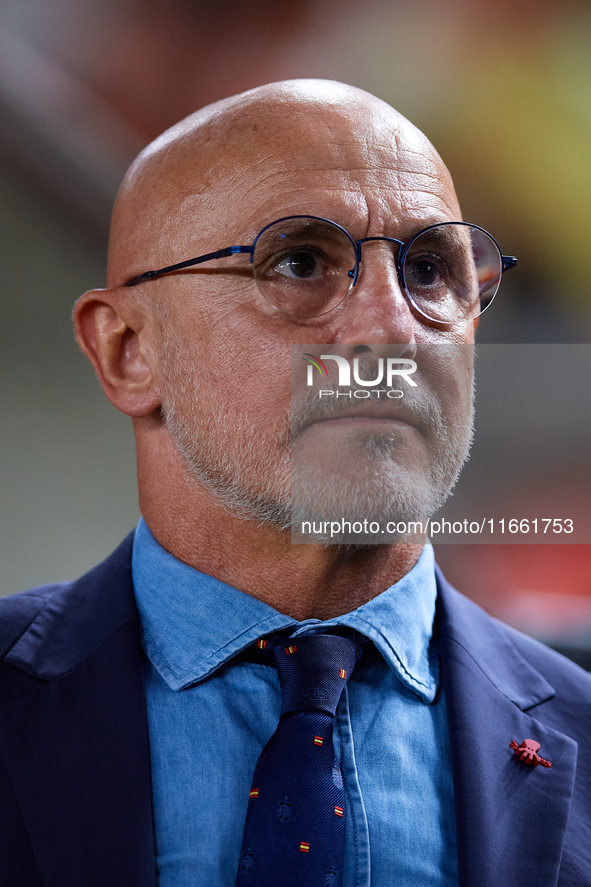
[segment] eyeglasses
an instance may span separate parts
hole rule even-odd
[[[134,277],[124,285],[131,286],[201,263],[242,253],[249,254],[256,282],[263,297],[280,312],[295,318],[314,318],[328,313],[338,306],[358,282],[362,257],[362,245],[371,241],[384,241],[393,247],[396,255],[395,264],[400,285],[410,305],[423,317],[436,323],[453,324],[474,319],[488,307],[496,294],[503,273],[517,264],[516,257],[503,255],[497,241],[481,227],[463,222],[448,222],[430,225],[413,236],[407,243],[386,236],[368,237],[355,241],[343,227],[330,220],[314,216],[296,215],[275,220],[261,230],[251,245],[235,245]]]

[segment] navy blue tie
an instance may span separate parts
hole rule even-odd
[[[333,750],[333,725],[336,708],[343,689],[363,651],[365,640],[351,632],[352,637],[321,634],[284,639],[273,645],[273,640],[261,640],[256,644],[262,655],[268,654],[271,646],[282,690],[282,708],[278,727],[262,751],[257,763],[251,787],[236,887],[271,885],[282,887],[337,887],[341,886],[345,841],[345,795],[341,771]]]

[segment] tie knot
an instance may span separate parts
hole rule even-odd
[[[323,634],[316,634],[287,639],[276,646],[273,651],[282,692],[282,706],[281,715],[295,711],[322,711],[334,716],[343,688],[350,677],[356,663],[359,646],[354,639],[335,635]]]

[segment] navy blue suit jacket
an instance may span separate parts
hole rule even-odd
[[[146,707],[142,685],[138,623],[131,578],[131,537],[106,561],[76,582],[46,586],[0,600],[0,885],[12,887],[155,887],[155,862]],[[457,821],[460,887],[591,887],[591,676],[554,652],[493,620],[439,577],[438,615],[442,670],[452,747]],[[528,737],[541,743],[540,753],[554,764],[551,770],[520,763],[508,746],[513,738],[519,743]]]

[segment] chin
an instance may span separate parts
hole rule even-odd
[[[434,482],[428,471],[410,470],[391,463],[377,467],[375,463],[369,466],[362,466],[356,471],[335,476],[312,466],[302,469],[292,468],[292,507],[291,520],[292,534],[298,541],[344,545],[358,544],[365,545],[390,544],[398,541],[413,542],[423,541],[424,534],[415,527],[410,534],[398,531],[400,525],[423,523],[439,509],[449,494],[452,484],[449,480],[443,488]],[[364,523],[365,530],[360,533],[345,526],[338,532],[333,525],[326,533],[323,525],[330,523]],[[315,524],[313,533],[301,533],[304,522]],[[389,523],[399,525],[398,529],[386,528]],[[374,532],[368,532],[368,524],[374,524]],[[379,525],[379,530],[375,533],[375,525]]]

